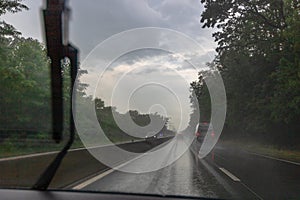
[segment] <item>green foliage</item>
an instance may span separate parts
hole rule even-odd
[[[284,55],[281,59],[278,69],[272,74],[272,78],[276,79],[276,86],[274,92],[274,97],[271,102],[273,107],[272,117],[276,120],[283,120],[287,123],[296,123],[299,121],[300,113],[300,59],[300,13],[299,2],[298,4],[298,9],[289,10],[289,15],[286,20],[289,26],[287,28],[283,33],[283,36],[286,42],[286,50]],[[287,7],[295,7],[295,1],[287,1]]]
[[[1,0],[0,3],[0,15],[6,14],[8,12],[15,13],[20,11],[24,9],[28,9],[28,7],[20,2],[24,1],[22,0]]]
[[[210,28],[215,27],[219,29],[213,35],[218,44],[217,50],[218,55],[214,61],[215,66],[221,71],[225,86],[227,95],[228,108],[225,133],[231,137],[251,137],[281,144],[290,144],[297,143],[300,138],[299,134],[300,130],[299,122],[300,116],[300,63],[299,59],[300,51],[300,4],[298,0],[236,0],[232,1],[222,0],[215,1],[205,0],[201,0],[205,8],[202,15],[203,28]],[[203,81],[203,73],[201,73],[198,80],[190,85],[198,95],[198,100],[202,100],[204,107],[210,107],[208,92]]]
[[[207,68],[208,66],[209,70],[202,71],[198,73],[198,80],[191,83],[191,88],[196,96],[200,110],[200,121],[210,121],[211,111],[211,105],[209,93],[208,89],[206,85],[205,80],[207,77],[212,76],[212,71],[214,70],[210,67],[212,67],[212,64],[207,63]],[[194,108],[194,111],[197,109],[194,107],[198,105],[195,103],[195,99],[191,97],[191,103]]]
[[[20,2],[22,2],[22,0],[0,0],[0,16],[6,14],[7,12],[14,13],[24,10],[28,10],[28,7]],[[0,39],[7,36],[15,36],[20,34],[19,32],[15,30],[15,29],[12,25],[8,24],[4,21],[1,21],[0,19]]]
[[[9,40],[11,41],[6,48],[6,59],[0,65],[0,92],[1,90],[0,100],[1,116],[0,114],[1,127],[3,129],[17,126],[18,128],[31,129],[40,129],[44,130],[49,128],[48,121],[50,124],[50,112],[49,108],[50,100],[50,85],[48,60],[44,48],[37,40],[21,38],[16,37],[16,38]]]
[[[2,147],[0,154],[4,156],[14,155],[16,153],[46,151],[53,149],[60,149],[63,144],[56,145],[51,141],[49,132],[51,131],[51,99],[50,76],[50,67],[45,48],[40,42],[31,38],[23,38],[20,33],[11,25],[0,20],[0,143]],[[129,136],[118,127],[112,116],[113,112],[120,115],[114,107],[106,106],[101,99],[96,99],[95,102],[97,114],[102,128],[111,140],[115,142],[126,141],[134,139],[133,137]],[[72,99],[71,94],[72,88],[70,74],[70,60],[67,58],[62,61],[64,114],[64,131],[68,134],[70,121],[70,103]],[[28,8],[22,4],[22,0],[0,0],[0,16],[8,12],[14,13]],[[86,85],[79,82],[77,89],[79,103],[89,104],[94,100],[85,94]],[[136,111],[129,111],[135,122],[139,125],[144,126],[150,123],[150,115],[146,115],[140,114]],[[153,117],[159,120],[165,120],[163,116],[155,115]],[[77,77],[88,72],[80,70]],[[82,145],[76,138],[75,145]],[[88,125],[90,119],[86,119]],[[163,129],[167,130],[166,125]]]
[[[122,113],[117,112],[115,107],[107,106],[105,106],[103,101],[101,99],[97,98],[93,101],[95,101],[95,105],[97,117],[102,129],[106,135],[111,141],[116,142],[139,139],[141,138],[136,138],[129,135],[121,130],[116,123],[114,119],[114,115],[119,115],[120,118],[125,117],[126,117],[125,114],[120,114]],[[167,128],[167,124],[168,120],[164,117],[157,114],[140,114],[138,111],[134,110],[129,110],[128,112],[131,117],[132,120],[139,126],[144,126],[148,125],[151,121],[150,118],[157,121],[161,120],[162,121],[166,121],[165,125],[162,129],[161,131],[163,131],[165,135],[166,134],[170,134],[170,132]],[[141,137],[143,137],[142,134]]]

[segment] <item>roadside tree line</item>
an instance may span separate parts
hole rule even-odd
[[[203,116],[210,117],[210,101],[208,91],[204,81],[207,76],[213,76],[214,69],[218,69],[222,75],[227,95],[227,116],[223,136],[229,138],[246,138],[282,146],[297,146],[300,141],[300,46],[300,2],[296,0],[236,0],[232,1],[222,0],[215,1],[201,0],[205,8],[201,16],[202,28],[215,28],[214,38],[217,43],[217,56],[208,66],[211,70],[199,72],[199,79],[191,84],[191,88],[196,92],[199,101]]]
[[[51,124],[51,112],[50,67],[50,61],[47,55],[45,46],[40,41],[30,38],[24,38],[21,33],[11,25],[0,19],[0,143],[3,147],[8,144],[7,149],[12,150],[11,146],[22,144],[22,148],[29,141],[44,139],[50,140]],[[95,107],[100,124],[111,140],[115,142],[134,139],[129,136],[120,129],[116,123],[112,114],[114,112],[120,116],[124,115],[117,112],[115,107],[105,106],[103,101],[98,98],[94,99],[85,93],[86,85],[80,82],[78,89],[82,99],[86,102],[90,103],[95,100]],[[62,64],[64,103],[64,130],[67,134],[69,123],[69,111],[71,98],[70,93],[72,89],[72,85],[70,85],[70,75],[68,74],[70,66],[67,58]],[[9,1],[5,0],[0,2],[0,16],[9,12],[13,13],[28,9],[22,2],[22,0]],[[128,111],[136,123],[141,126],[145,126],[150,123],[150,117],[160,120],[167,121],[167,118],[156,114],[141,114],[137,111]],[[167,124],[161,129],[168,133],[172,133],[167,128]],[[80,75],[88,72],[80,70]]]

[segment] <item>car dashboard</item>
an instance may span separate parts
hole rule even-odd
[[[45,191],[31,190],[21,189],[0,189],[0,193],[1,199],[10,200],[20,199],[27,200],[62,200],[60,199],[69,200],[164,200],[179,199],[183,200],[194,199],[202,199],[204,200],[209,198],[194,197],[176,196],[149,195],[133,194],[115,193],[101,192],[68,191],[49,190]]]

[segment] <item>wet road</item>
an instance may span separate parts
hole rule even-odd
[[[131,193],[141,193],[169,195],[185,195],[190,196],[215,197],[232,197],[207,171],[205,171],[202,165],[203,170],[196,170],[193,164],[194,161],[190,152],[187,152],[175,163],[167,167],[155,172],[144,173],[140,174],[133,174],[116,171],[108,175],[84,188],[84,190],[119,191]]]
[[[155,157],[142,156],[118,168],[124,171],[137,171],[147,166],[161,169],[155,171],[144,173],[129,173],[111,169],[79,185],[76,189],[95,191],[103,191],[133,193],[141,193],[167,195],[174,195],[203,197],[227,199],[300,199],[300,163],[290,163],[285,161],[268,158],[243,151],[239,149],[217,145],[211,154],[200,160],[195,152],[195,143],[190,147],[180,138],[170,145],[170,148],[160,154],[159,158]],[[162,167],[170,162],[174,157],[176,161],[166,167]],[[179,152],[186,152],[182,154]]]
[[[188,147],[184,154],[175,162],[168,166],[156,171],[145,173],[135,174],[111,170],[104,176],[97,178],[80,189],[84,190],[101,191],[121,192],[132,193],[144,193],[150,194],[173,195],[190,196],[229,199],[259,199],[250,192],[239,182],[235,182],[214,166],[213,166],[205,159],[198,159],[192,151],[190,151]],[[142,165],[151,165],[151,163],[156,162],[162,165],[160,161],[151,160],[142,157],[123,167],[135,168],[138,169]],[[168,152],[162,157],[166,160],[182,151],[186,147],[185,143],[180,141],[173,145],[172,146],[172,151]]]
[[[220,146],[220,145],[215,148],[214,153],[214,161],[209,160],[209,163],[220,168],[225,168],[231,172],[239,178],[244,187],[248,188],[253,193],[261,199],[300,199],[300,163],[291,162],[284,160],[278,160],[274,158],[264,156],[241,150],[234,149],[236,148]]]

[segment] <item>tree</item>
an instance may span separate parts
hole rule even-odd
[[[213,34],[213,35],[218,43],[218,51],[229,49],[244,51],[250,55],[254,53],[263,55],[271,51],[276,51],[281,48],[280,45],[280,36],[282,32],[287,26],[285,11],[286,8],[283,0],[236,0],[232,1],[220,0],[216,1],[206,0],[200,0],[204,4],[205,10],[202,14],[201,22],[204,23],[203,28],[217,27],[221,30]]]
[[[227,96],[228,108],[226,125],[235,131],[235,135],[242,137],[249,136],[267,140],[272,139],[277,143],[285,143],[293,141],[300,137],[293,133],[300,131],[300,127],[297,121],[300,117],[299,112],[300,93],[299,62],[299,15],[300,5],[298,0],[235,0],[231,1],[221,0],[216,1],[206,0],[201,0],[205,8],[201,16],[201,21],[203,24],[203,28],[215,28],[219,29],[213,35],[218,45],[217,49],[218,54],[214,61],[221,72],[225,85]],[[205,95],[204,87],[201,96]],[[192,86],[197,86],[196,82]],[[200,76],[198,82],[200,82]]]
[[[24,10],[28,10],[28,7],[20,2],[24,1],[22,0],[12,0],[14,1],[8,0],[1,0],[0,3],[0,16],[6,14],[7,12],[14,13]],[[20,32],[16,31],[14,27],[12,25],[8,24],[4,21],[0,21],[0,38],[2,38],[6,36],[13,36],[20,35]]]
[[[44,47],[36,40],[29,38],[28,39],[22,38],[16,38],[9,44],[9,49],[11,50],[7,56],[9,59],[6,65],[0,65],[0,69],[1,113],[1,125],[11,129],[11,128],[27,130],[48,130],[50,122],[50,89],[49,64]]]
[[[286,49],[284,55],[280,60],[279,68],[272,74],[277,84],[275,88],[274,96],[274,100],[272,102],[274,107],[278,107],[278,111],[276,108],[272,113],[275,119],[284,119],[285,122],[289,122],[292,120],[296,120],[292,118],[300,115],[300,110],[299,106],[300,102],[300,57],[299,59],[300,51],[300,13],[299,2],[298,5],[298,9],[295,7],[297,6],[296,1],[287,1],[287,6],[293,8],[288,12],[290,12],[287,18],[288,27],[283,31],[283,37],[286,42]],[[293,116],[292,113],[297,114]]]
[[[198,110],[195,106],[199,106],[200,116],[200,121],[210,121],[211,113],[211,104],[209,92],[207,86],[205,82],[205,79],[210,76],[212,76],[213,68],[213,63],[208,63],[206,64],[209,69],[204,71],[200,71],[198,74],[198,80],[193,82],[190,84],[191,88],[191,92],[193,92],[196,97],[196,99],[191,95],[190,97],[191,103],[193,110],[194,113]],[[192,118],[196,118],[192,115],[195,115],[192,112],[191,117]],[[198,103],[197,105],[196,100],[197,98]]]

